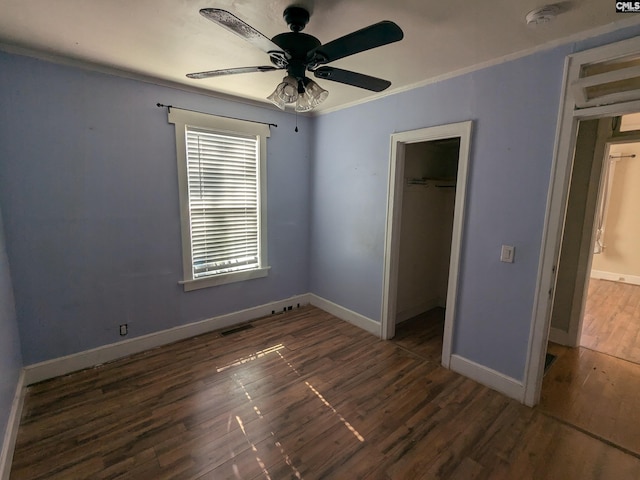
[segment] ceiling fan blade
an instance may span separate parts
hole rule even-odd
[[[200,10],[201,15],[244,39],[263,51],[269,54],[278,54],[284,58],[289,58],[282,49],[268,38],[240,19],[231,13],[227,11],[215,8],[205,8]]]
[[[382,21],[351,33],[320,46],[311,51],[308,58],[312,59],[311,64],[324,64],[358,53],[401,40],[404,35],[400,27],[391,21]]]
[[[195,73],[191,73],[186,75],[188,78],[195,79],[202,79],[214,77],[245,73],[264,72],[279,70],[280,68],[272,66],[254,66],[252,67],[242,67],[209,71]]]
[[[329,80],[377,92],[383,91],[391,85],[390,81],[385,80],[351,71],[341,69],[328,66],[318,67],[314,72],[314,75],[318,78]]]

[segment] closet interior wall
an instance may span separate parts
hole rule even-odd
[[[454,212],[455,190],[459,150],[459,138],[407,144],[405,150],[405,172],[402,207],[396,322],[401,322],[437,307],[445,307],[446,301]]]

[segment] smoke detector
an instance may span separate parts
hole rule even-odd
[[[551,5],[547,5],[533,10],[528,13],[525,18],[528,25],[537,25],[551,22],[560,12],[560,9],[558,5],[553,4]]]

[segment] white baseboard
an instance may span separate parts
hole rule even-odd
[[[335,316],[340,319],[350,323],[380,338],[381,334],[381,323],[371,319],[314,294],[309,294],[309,303]]]
[[[593,278],[612,281],[636,285],[640,285],[640,276],[625,274],[621,273],[609,272],[596,270],[592,270],[590,273],[591,278]]]
[[[463,357],[455,354],[451,356],[450,369],[471,379],[503,394],[520,402],[523,402],[525,389],[523,383],[485,366],[476,363]]]
[[[435,308],[438,307],[445,307],[446,303],[439,297],[435,297],[416,306],[402,311],[396,314],[396,324],[403,322]]]
[[[0,480],[9,480],[14,450],[19,427],[24,400],[25,388],[25,374],[23,370],[20,374],[16,387],[16,390],[12,404],[11,411],[8,420],[0,454]]]
[[[562,345],[567,346],[574,347],[573,341],[570,338],[569,333],[563,330],[557,328],[551,327],[549,333],[549,341]]]
[[[27,385],[83,369],[92,367],[137,353],[181,340],[256,319],[271,314],[273,310],[280,311],[286,306],[299,304],[304,305],[309,304],[309,294],[303,294],[243,310],[149,334],[58,358],[24,367],[25,376],[24,381]]]

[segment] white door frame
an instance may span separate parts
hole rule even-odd
[[[384,255],[383,295],[380,338],[389,339],[395,335],[395,328],[401,219],[405,161],[405,145],[415,143],[452,138],[460,138],[453,227],[444,330],[442,360],[442,364],[448,368],[450,363],[453,327],[455,312],[461,243],[465,209],[466,189],[472,126],[472,121],[457,123],[392,134],[391,143],[386,228]]]
[[[580,109],[576,108],[575,92],[579,83],[582,66],[589,63],[606,61],[640,52],[640,36],[631,39],[568,56],[565,62],[564,81],[557,129],[551,180],[547,201],[547,207],[533,311],[525,371],[525,382],[524,403],[530,406],[536,405],[539,401],[542,388],[542,379],[544,372],[544,363],[550,325],[552,294],[555,284],[555,269],[559,256],[567,197],[579,121],[619,115],[640,111],[640,100],[634,100],[602,106],[593,106]]]

